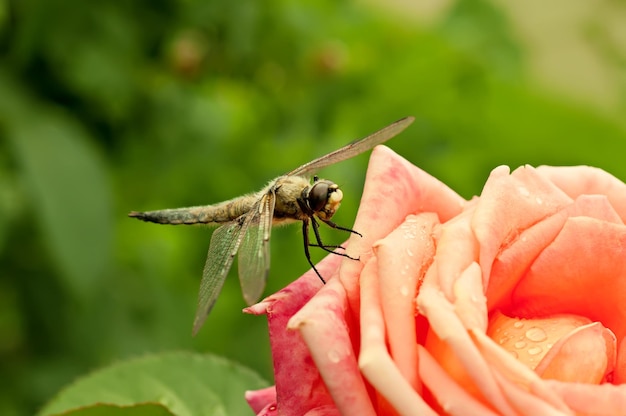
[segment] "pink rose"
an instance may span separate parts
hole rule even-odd
[[[247,393],[250,404],[259,415],[374,415],[495,414],[518,415],[580,414],[607,415],[626,414],[626,343],[622,342],[626,334],[626,185],[605,172],[591,167],[522,167],[511,173],[507,167],[494,168],[480,196],[466,202],[449,188],[381,145],[372,152],[361,206],[354,226],[363,236],[349,239],[347,252],[362,259],[357,262],[330,255],[318,265],[321,274],[331,277],[324,287],[311,271],[247,311],[268,316],[275,372],[276,388]]]

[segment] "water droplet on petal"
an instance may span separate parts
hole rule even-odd
[[[340,354],[335,350],[330,350],[327,354],[329,361],[333,363],[338,363],[340,360]]]
[[[400,292],[402,296],[408,296],[409,292],[409,290],[407,286],[401,286],[400,288]]]
[[[535,342],[540,342],[546,340],[547,336],[546,332],[541,328],[537,327],[533,327],[528,330],[527,330],[525,334],[528,339]]]
[[[536,346],[527,350],[527,353],[530,355],[536,355],[542,352],[543,350],[540,346]]]
[[[526,347],[527,343],[523,341],[517,341],[516,343],[515,341],[514,347],[517,349],[521,349],[525,347]]]
[[[530,192],[526,187],[520,186],[518,189],[521,195],[524,196],[529,196],[530,194]]]
[[[516,321],[513,325],[513,327],[518,329],[523,327],[524,323],[520,321]]]

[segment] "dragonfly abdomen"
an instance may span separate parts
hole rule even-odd
[[[213,205],[191,207],[143,212],[130,212],[129,216],[145,221],[162,224],[180,225],[203,224],[218,224],[228,222],[234,220],[250,210],[252,205],[255,200],[254,196],[245,196]]]

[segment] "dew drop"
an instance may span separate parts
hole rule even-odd
[[[516,321],[513,325],[513,327],[519,329],[523,327],[524,325],[524,323],[520,321]]]
[[[338,363],[340,360],[340,354],[335,350],[330,350],[327,354],[329,361],[333,363]]]
[[[524,341],[518,341],[514,343],[514,347],[517,349],[521,349],[526,347],[527,343]]]
[[[543,204],[543,200],[541,198],[537,197],[536,198],[536,202],[538,205],[542,205]]]
[[[546,332],[542,329],[538,327],[532,327],[528,330],[527,330],[525,334],[528,339],[535,342],[540,342],[546,340],[547,336]]]
[[[536,347],[529,348],[527,351],[528,354],[531,355],[536,355],[542,352],[544,350],[539,346],[534,346]]]
[[[521,195],[524,196],[528,196],[530,195],[530,191],[526,188],[522,186],[521,185],[518,189]]]
[[[409,292],[409,290],[407,286],[401,286],[400,290],[400,294],[405,297],[408,296]]]

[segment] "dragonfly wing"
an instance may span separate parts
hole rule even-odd
[[[270,251],[269,246],[273,215],[275,203],[275,194],[273,188],[260,199],[258,203],[249,214],[248,223],[246,228],[246,232],[242,239],[238,262],[239,276],[243,296],[248,306],[256,303],[261,296],[264,290],[270,266]]]
[[[390,139],[398,134],[408,127],[414,121],[414,117],[405,117],[364,138],[355,141],[346,145],[339,149],[307,163],[288,173],[286,176],[290,176],[294,175],[305,176],[327,166],[346,160],[366,151]]]
[[[197,309],[193,327],[193,335],[197,334],[213,306],[220,292],[226,277],[230,269],[241,242],[241,236],[244,228],[241,222],[237,220],[222,226],[215,230],[212,236],[200,286]]]

